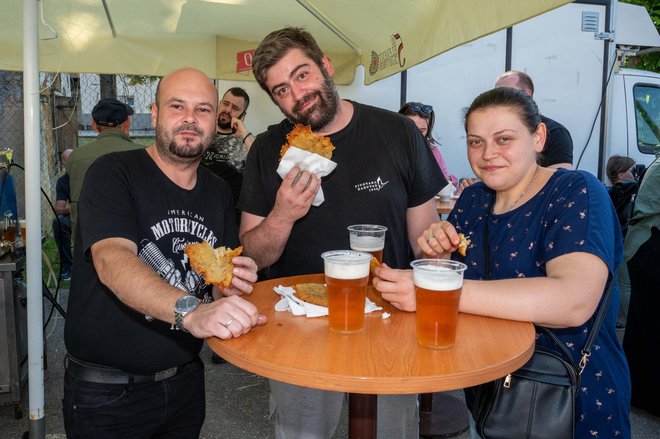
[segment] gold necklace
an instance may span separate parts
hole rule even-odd
[[[537,164],[535,172],[532,179],[529,184],[519,197],[510,205],[506,211],[506,212],[511,211],[514,207],[525,195],[528,191],[533,185],[536,179],[539,172],[540,166]]]

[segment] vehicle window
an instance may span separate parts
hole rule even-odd
[[[635,106],[638,145],[638,149],[643,153],[650,154],[654,153],[656,146],[660,144],[660,87],[649,85],[638,84],[633,87],[633,91]]]

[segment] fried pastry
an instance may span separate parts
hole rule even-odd
[[[459,241],[458,249],[459,253],[464,257],[466,256],[467,249],[470,244],[471,244],[471,240],[467,239],[462,233],[459,233],[460,243]]]
[[[373,276],[375,276],[375,269],[382,266],[382,265],[378,260],[376,257],[372,257],[371,261],[370,262],[370,274]]]
[[[320,155],[328,159],[332,158],[332,152],[335,148],[328,137],[321,136],[313,133],[309,125],[296,124],[292,130],[292,131],[287,134],[287,143],[282,146],[280,153],[280,161],[288,149],[292,146]]]
[[[327,288],[324,284],[316,283],[301,283],[293,285],[296,291],[295,295],[301,300],[305,302],[321,306],[328,307],[328,301]]]
[[[225,247],[219,247],[213,250],[207,242],[187,244],[184,250],[190,261],[190,266],[199,274],[203,276],[204,280],[207,285],[212,284],[221,289],[225,289],[231,285],[233,274],[234,264],[231,262],[233,257],[238,256],[242,253],[243,248],[240,246],[233,250]]]

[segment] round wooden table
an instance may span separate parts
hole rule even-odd
[[[454,207],[455,203],[456,203],[456,199],[452,198],[448,201],[441,201],[439,197],[435,197],[436,205],[436,209],[439,215],[448,215]]]
[[[273,310],[280,297],[272,289],[278,285],[289,286],[303,282],[325,282],[322,273],[276,279],[255,284],[252,295],[242,296],[257,306],[260,312],[268,317],[268,323],[239,338],[227,340],[211,338],[206,340],[213,351],[236,366],[267,378],[305,387],[349,393],[349,433],[351,437],[375,437],[376,394],[414,394],[458,389],[483,383],[501,377],[525,364],[534,351],[534,330],[531,324],[460,313],[455,347],[445,350],[432,350],[418,345],[415,333],[415,314],[397,310],[380,298],[377,291],[369,286],[368,296],[385,309],[365,315],[365,330],[354,334],[339,334],[329,331],[327,317],[307,318]],[[387,320],[382,318],[383,311],[392,314]]]

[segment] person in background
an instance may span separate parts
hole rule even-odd
[[[56,216],[53,220],[52,225],[53,234],[58,250],[60,258],[60,280],[69,280],[71,277],[71,271],[73,260],[71,246],[71,210],[70,205],[71,201],[70,194],[70,182],[69,175],[66,171],[56,182],[56,199],[54,207]],[[65,149],[60,156],[62,165],[65,165],[74,149]]]
[[[454,188],[458,188],[458,181],[457,177],[450,173],[447,167],[443,157],[439,149],[439,145],[435,140],[432,133],[434,126],[435,118],[435,114],[432,106],[423,104],[419,102],[408,102],[401,107],[399,113],[404,115],[411,119],[416,125],[426,140],[446,180],[452,184]]]
[[[226,91],[219,103],[216,135],[212,144],[203,157],[201,164],[226,181],[230,186],[236,204],[240,194],[246,158],[255,137],[245,126],[245,119],[250,101],[249,95],[243,88],[233,87]]]
[[[271,33],[263,39],[254,53],[253,70],[256,80],[287,118],[258,136],[248,156],[239,206],[242,211],[240,235],[246,253],[253,255],[260,268],[267,267],[270,278],[324,272],[321,252],[350,247],[347,226],[354,224],[380,224],[388,227],[383,260],[389,265],[400,268],[408,266],[412,253],[418,251],[413,239],[438,218],[434,197],[447,183],[435,162],[424,138],[411,120],[396,113],[339,98],[332,76],[335,71],[330,61],[323,53],[311,34],[299,28],[288,27]],[[302,387],[271,380],[271,412],[275,418],[275,438],[331,438],[340,419],[345,394]],[[318,206],[311,205],[322,183],[318,176],[294,166],[283,180],[277,173],[281,148],[295,123],[309,125],[314,133],[329,137],[335,148],[332,159],[338,167],[322,181],[325,201]],[[381,438],[417,439],[419,424],[416,395],[379,395],[377,431]]]
[[[206,242],[213,247],[238,245],[238,233],[231,190],[226,183],[199,164],[215,133],[218,93],[209,77],[198,69],[184,68],[167,75],[159,82],[152,110],[152,124],[156,130],[156,143],[147,148],[108,154],[96,160],[88,170],[80,200],[80,213],[74,249],[74,267],[64,331],[66,350],[63,408],[66,437],[154,438],[161,437],[198,438],[205,416],[204,366],[199,357],[204,338],[213,336],[225,339],[241,336],[266,320],[253,305],[238,295],[252,292],[252,285],[257,279],[255,262],[247,256],[235,257],[232,284],[223,290],[210,286],[191,268],[184,250],[188,243]]]
[[[546,142],[542,150],[537,157],[537,162],[541,167],[556,168],[573,169],[573,144],[571,136],[568,130],[561,124],[541,114],[541,120],[545,124],[547,133]],[[499,75],[494,87],[511,87],[522,91],[532,98],[535,90],[533,82],[530,76],[523,72],[512,70]]]
[[[624,246],[624,255],[629,272],[631,291],[630,302],[623,344],[628,360],[632,384],[632,406],[645,410],[655,416],[660,416],[660,401],[658,397],[660,390],[660,376],[656,368],[660,361],[660,324],[658,324],[658,310],[660,310],[660,271],[657,264],[660,259],[660,148],[656,148],[656,159],[647,169],[640,185]]]
[[[529,322],[550,328],[572,353],[575,365],[580,363],[581,351],[602,297],[611,282],[616,282],[616,270],[622,258],[622,242],[614,210],[603,185],[589,172],[540,167],[535,160],[545,143],[546,128],[531,97],[518,90],[506,87],[493,89],[478,96],[468,109],[465,118],[468,160],[479,182],[465,189],[447,220],[434,224],[420,235],[416,242],[427,258],[457,259],[467,265],[459,306],[461,312]],[[575,439],[630,437],[629,409],[630,387],[628,368],[615,328],[619,286],[613,285],[612,300],[585,369],[581,375],[575,422]],[[416,306],[412,270],[377,269],[373,284],[384,298],[402,310],[414,311]],[[456,251],[460,241],[458,233],[463,233],[471,242],[464,257]],[[536,344],[558,351],[545,334],[538,332]],[[466,391],[470,407],[470,392]]]
[[[75,235],[78,218],[78,204],[86,173],[91,164],[99,157],[110,152],[123,151],[145,147],[131,141],[129,137],[130,117],[134,112],[133,108],[116,99],[110,98],[103,98],[92,109],[92,128],[99,133],[95,140],[84,146],[74,149],[66,164],[66,168],[70,177],[71,189],[71,213],[72,229]]]
[[[632,158],[618,155],[613,155],[608,160],[606,167],[606,174],[612,186],[608,187],[608,192],[612,201],[619,221],[624,240],[627,233],[628,222],[631,216],[636,195],[639,187],[639,183],[633,172],[635,166],[635,162]],[[619,266],[618,279],[620,290],[620,301],[619,312],[617,323],[617,328],[624,328],[626,323],[631,291],[627,265],[624,263]]]
[[[635,160],[629,157],[617,155],[613,155],[608,160],[606,166],[606,172],[609,182],[613,185],[620,181],[635,180],[636,178],[633,172],[633,168],[635,167]]]
[[[568,130],[561,124],[545,116],[541,115],[541,119],[546,127],[546,142],[542,149],[537,156],[537,162],[540,166],[550,168],[556,168],[573,169],[573,144],[571,136]],[[498,77],[494,87],[508,87],[517,89],[522,91],[529,96],[533,98],[535,89],[531,77],[525,73],[520,71],[511,70],[503,73]],[[465,188],[477,182],[479,179],[471,178],[461,179],[458,190],[459,194]]]

